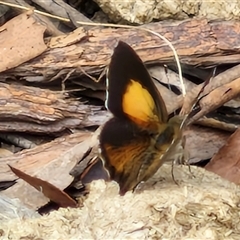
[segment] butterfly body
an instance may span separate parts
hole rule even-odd
[[[99,140],[100,142],[101,156],[112,180],[114,180],[119,183],[121,196],[127,191],[134,189],[140,182],[148,180],[159,169],[166,159],[171,157],[172,149],[181,142],[181,135],[180,126],[181,122],[178,118],[174,118],[169,121],[165,105],[147,70],[141,60],[131,47],[123,42],[119,42],[118,46],[115,48],[108,71],[106,107],[112,112],[113,116],[103,127]]]

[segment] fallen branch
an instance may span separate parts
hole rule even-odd
[[[83,28],[79,28],[72,32],[66,35],[51,38],[48,43],[48,49],[41,55],[15,68],[0,74],[3,79],[5,77],[18,76],[28,81],[37,81],[46,82],[52,79],[56,76],[64,78],[70,71],[75,70],[70,77],[84,75],[84,72],[88,74],[95,74],[101,72],[104,67],[108,64],[111,53],[117,41],[121,39],[133,46],[144,62],[149,63],[159,62],[166,63],[174,61],[173,54],[170,48],[158,38],[139,29],[107,28],[93,28],[87,31]],[[181,62],[197,66],[197,65],[208,66],[218,64],[235,63],[239,62],[239,43],[238,41],[240,33],[240,23],[236,22],[220,22],[210,23],[205,19],[191,19],[176,23],[176,22],[154,23],[144,26],[165,36],[174,45],[180,58]]]
[[[91,124],[91,120],[87,117],[94,115],[94,111],[100,108],[89,105],[86,105],[72,98],[67,98],[68,94],[61,92],[51,91],[51,90],[12,84],[0,83],[0,131],[24,132],[37,133],[53,133],[60,132],[66,129],[79,127],[85,125]],[[93,119],[92,125],[97,125]]]

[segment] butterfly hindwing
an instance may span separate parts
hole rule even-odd
[[[174,133],[165,130],[168,135],[164,141],[159,139],[161,147],[157,148],[158,144],[152,146],[152,139],[147,131],[142,131],[135,123],[119,118],[112,118],[103,127],[100,137],[100,145],[102,158],[104,159],[105,165],[109,172],[112,180],[114,180],[120,184],[120,194],[125,194],[129,189],[133,189],[139,182],[147,180],[152,175],[153,175],[162,164],[161,157],[168,147],[168,145],[172,140],[172,134]]]

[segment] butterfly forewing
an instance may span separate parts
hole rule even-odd
[[[162,164],[163,162],[161,158],[168,148],[172,140],[174,132],[172,131],[168,131],[168,127],[166,124],[166,128],[162,134],[164,137],[153,143],[152,137],[149,132],[141,129],[133,122],[118,118],[113,118],[107,122],[103,128],[100,137],[100,142],[101,154],[103,159],[112,179],[119,183],[120,187],[120,194],[123,195],[127,191],[134,188],[139,182],[146,180],[154,174]]]
[[[106,105],[108,109],[112,112],[114,116],[121,118],[126,118],[126,112],[129,108],[136,113],[141,109],[141,113],[145,113],[146,116],[154,119],[154,115],[156,115],[159,123],[163,123],[167,122],[167,117],[168,117],[165,105],[145,66],[139,57],[131,47],[124,42],[120,41],[117,46],[114,50],[109,67],[107,77],[107,94]],[[137,119],[138,115],[136,117]]]

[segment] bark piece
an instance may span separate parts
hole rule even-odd
[[[51,90],[12,84],[0,83],[0,131],[24,132],[39,133],[49,133],[60,132],[69,128],[75,128],[81,125],[83,119],[87,118],[88,113],[92,112],[93,109],[99,109],[94,107],[93,107],[92,111],[90,105],[85,105],[71,98],[67,98],[68,94],[61,92],[51,91]]]
[[[46,29],[43,25],[37,23],[31,15],[31,13],[24,13],[8,21],[7,23],[0,27],[0,41],[1,45],[0,52],[0,60],[1,58],[0,70],[1,72],[6,70],[17,66],[39,55],[47,49],[47,47],[44,42],[43,38],[43,34]]]
[[[18,147],[25,149],[33,148],[37,146],[35,143],[23,137],[24,136],[8,133],[0,133],[0,139],[8,142]]]
[[[0,148],[0,158],[11,156],[13,154],[10,150],[2,148]]]

